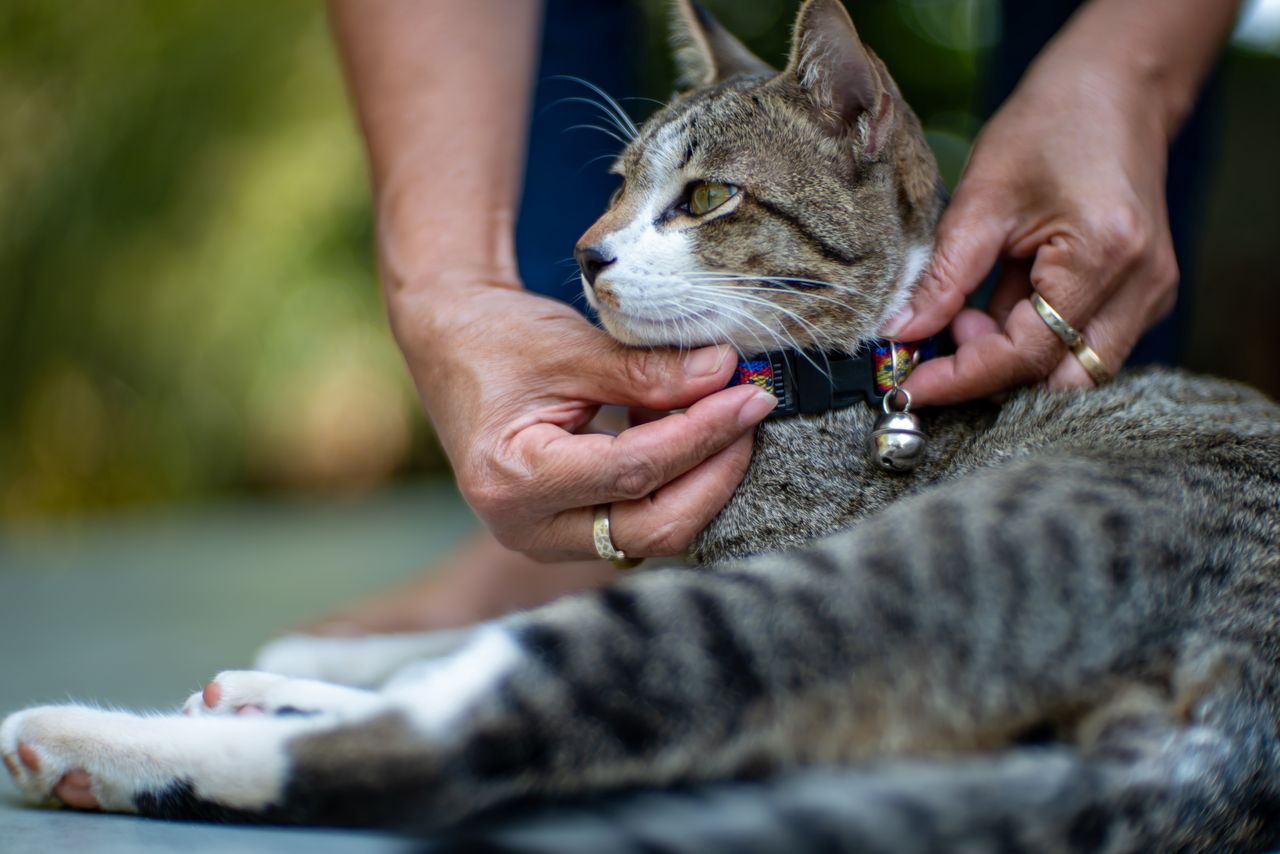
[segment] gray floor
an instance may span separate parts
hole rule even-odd
[[[7,530],[0,534],[0,715],[27,705],[79,699],[137,708],[173,708],[217,670],[247,665],[254,648],[280,629],[407,576],[454,543],[473,526],[470,514],[448,485],[426,484],[360,499],[254,502],[161,513],[141,513]],[[8,854],[59,851],[109,852],[186,851],[248,852],[305,851],[381,852],[402,850],[399,840],[378,834],[190,825],[22,807],[6,774],[0,773],[0,850]]]

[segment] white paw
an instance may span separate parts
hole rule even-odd
[[[158,789],[172,780],[152,778],[147,763],[129,755],[129,716],[77,706],[47,706],[29,709],[9,716],[0,727],[0,750],[5,764],[24,797],[35,804],[60,799],[77,808],[136,812],[135,797],[153,781]]]
[[[319,722],[295,718],[211,719],[195,720],[178,716],[142,716],[75,706],[48,706],[29,709],[9,716],[0,727],[0,756],[25,798],[38,804],[55,798],[75,808],[180,815],[184,804],[192,799],[230,809],[259,811],[280,800],[288,764],[287,745],[291,738],[316,728]]]
[[[48,710],[44,708],[35,708],[9,715],[0,726],[0,757],[23,796],[30,802],[39,803],[53,799],[53,789],[70,769],[58,754],[49,751],[43,744],[43,740],[36,737],[40,728],[39,717]]]
[[[379,697],[373,693],[309,679],[300,679],[259,671],[224,671],[216,676],[203,690],[192,695],[184,704],[183,713],[188,716],[265,714],[274,715],[358,714],[376,705]]]

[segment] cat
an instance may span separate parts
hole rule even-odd
[[[1239,384],[1154,369],[1087,391],[1019,390],[1002,405],[982,403],[926,413],[930,447],[914,473],[888,473],[863,451],[877,413],[868,403],[764,422],[744,483],[690,550],[700,567],[637,571],[602,589],[456,632],[352,639],[283,638],[263,650],[259,671],[226,671],[185,703],[184,715],[144,716],[78,706],[34,707],[0,724],[0,753],[23,793],[39,801],[56,791],[73,806],[167,817],[444,828],[512,801],[570,799],[627,789],[755,778],[725,797],[749,799],[732,821],[697,820],[677,839],[663,827],[671,814],[721,815],[701,800],[657,807],[599,850],[1151,851],[1250,850],[1280,842],[1280,620],[1280,406]],[[788,65],[775,72],[692,2],[678,3],[686,89],[640,128],[615,164],[624,186],[578,247],[586,295],[613,336],[636,345],[732,344],[747,354],[792,346],[795,359],[858,353],[907,298],[928,259],[945,196],[918,121],[838,0],[806,0],[799,10]],[[531,837],[518,850],[558,850]]]

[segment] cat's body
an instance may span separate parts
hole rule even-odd
[[[75,706],[21,711],[0,725],[0,752],[23,790],[39,799],[56,789],[76,805],[167,816],[443,826],[510,800],[571,798],[634,786],[767,777],[807,765],[848,765],[843,773],[764,793],[754,816],[777,820],[769,835],[713,824],[656,850],[776,850],[786,844],[852,850],[1112,851],[1250,849],[1280,840],[1280,407],[1236,384],[1154,370],[1086,392],[1019,391],[1005,405],[977,404],[927,414],[930,450],[915,474],[895,477],[868,463],[863,444],[876,412],[866,405],[764,424],[745,483],[693,548],[708,570],[667,569],[624,576],[615,586],[457,633],[348,640],[287,639],[267,648],[259,672],[227,672],[186,704],[187,717],[145,718]],[[833,0],[813,0],[802,9],[791,66],[775,77],[714,24],[688,8],[699,88],[650,121],[619,163],[628,187],[584,240],[583,275],[608,329],[634,343],[757,343],[799,338],[833,349],[857,347],[909,293],[942,203],[917,123]],[[765,162],[772,136],[802,150],[794,163]]]

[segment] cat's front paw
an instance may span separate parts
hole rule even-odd
[[[315,715],[320,714],[355,715],[373,708],[378,702],[378,694],[310,679],[300,679],[259,671],[224,671],[186,701],[182,712],[188,716],[219,715]]]
[[[325,722],[308,718],[191,719],[179,716],[143,716],[76,706],[35,707],[9,716],[0,727],[0,756],[26,799],[39,804],[55,799],[75,808],[135,813],[175,818],[261,818],[281,804],[289,764],[288,743],[299,735],[320,730]]]
[[[23,796],[33,804],[57,800],[79,809],[106,809],[118,811],[134,811],[132,786],[127,794],[117,785],[112,785],[108,775],[94,775],[108,757],[99,737],[110,738],[111,724],[102,717],[110,714],[87,708],[66,706],[62,707],[37,707],[10,715],[0,725],[0,756]]]

